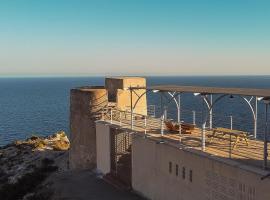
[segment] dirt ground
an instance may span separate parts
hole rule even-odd
[[[69,146],[69,142],[67,142],[68,146],[63,149],[56,145],[66,141],[66,135],[62,132],[60,132],[44,138],[34,136],[28,139],[21,141],[17,141],[2,148],[0,148],[0,200],[14,200],[18,199],[31,200],[46,200],[50,199],[55,200],[117,200],[141,200],[144,199],[131,192],[119,189],[100,178],[94,173],[89,170],[74,171],[70,171],[68,165],[68,154],[67,147]]]
[[[120,190],[109,184],[100,178],[96,177],[96,175],[89,171],[65,171],[56,174],[50,178],[46,181],[48,185],[52,188],[54,192],[52,200],[144,200],[137,195],[127,191]]]

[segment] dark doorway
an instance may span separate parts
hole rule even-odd
[[[131,138],[130,134],[121,130],[112,128],[111,129],[111,174],[120,181],[127,186],[131,187]]]

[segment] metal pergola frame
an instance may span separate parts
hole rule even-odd
[[[245,101],[251,110],[254,122],[254,137],[257,138],[257,118],[258,104],[258,100],[256,96],[251,96],[249,100],[247,97],[245,97],[240,95],[236,95],[238,96]],[[213,108],[216,103],[225,97],[229,96],[233,96],[232,95],[226,94],[220,95],[216,100],[215,98],[214,103],[212,99],[212,94],[210,94],[210,99],[208,98],[208,94],[203,94],[201,95],[204,101],[208,108],[209,112],[209,128],[213,128],[212,127]],[[254,105],[252,105],[252,101],[254,98]]]
[[[168,100],[167,96],[164,95],[163,92],[156,91],[161,95],[161,110],[163,110],[161,117],[163,120],[166,111],[163,106],[162,96],[166,97],[167,99],[167,105],[168,105],[173,101],[174,101],[177,108],[177,121],[179,124],[180,126],[181,116],[181,112],[180,107],[181,103],[180,94],[182,93],[170,92],[166,92],[172,97],[169,99]],[[138,88],[134,88],[130,87],[129,89],[130,91],[130,95],[131,103],[130,101],[131,113],[131,128],[133,131],[133,118],[134,110],[136,107],[141,98],[148,93],[152,91],[153,92],[155,93],[155,90],[145,88],[145,92],[144,92],[140,95],[135,91],[139,89]],[[133,105],[133,99],[132,94],[134,93],[138,98]],[[181,134],[181,130],[179,127],[179,131]],[[178,97],[178,102],[176,98],[176,97]]]
[[[245,92],[245,89],[241,88],[231,88],[235,91],[240,90],[239,95],[237,92],[229,93],[229,91],[223,88],[219,89],[227,92],[224,94],[217,92],[210,93],[200,92],[196,93],[198,95],[201,97],[207,106],[207,112],[203,120],[202,127],[201,139],[202,143],[202,151],[205,151],[205,140],[206,124],[209,118],[209,128],[212,128],[213,106],[219,101],[225,97],[231,95],[238,96],[245,101],[251,110],[254,122],[254,137],[257,138],[257,124],[258,100],[263,102],[265,105],[265,123],[264,140],[263,169],[267,169],[268,147],[268,141],[267,137],[268,127],[268,107],[270,103],[270,96],[257,96],[257,90],[260,92],[266,91],[268,95],[269,91],[268,90],[256,89],[252,89],[249,91],[254,91],[255,95],[251,95],[252,93]],[[181,108],[180,93],[195,93],[191,91],[177,91],[173,89],[171,91],[168,87],[166,90],[160,90],[159,87],[145,88],[147,87],[129,87],[128,90],[130,90],[131,124],[131,128],[133,131],[133,113],[136,106],[140,99],[145,95],[151,91],[155,93],[158,92],[161,94],[161,109],[163,110],[161,120],[164,120],[164,109],[162,99],[164,91],[166,92],[171,96],[167,104],[171,103],[172,99],[175,103],[177,108],[177,120],[179,124],[179,132],[181,136]],[[138,98],[133,106],[133,101],[132,97],[133,91]],[[145,92],[139,96],[136,92],[136,90],[140,90],[144,88]],[[213,102],[212,95],[220,94]],[[178,86],[181,87],[192,87],[190,86]],[[178,101],[175,99],[178,95]],[[247,96],[251,97],[248,100]],[[220,88],[213,88],[217,90]],[[252,103],[253,99],[254,101],[253,106]],[[204,88],[203,86],[199,88]],[[205,87],[208,89],[210,87]],[[210,94],[210,99],[208,98]],[[163,135],[163,130],[161,134]]]

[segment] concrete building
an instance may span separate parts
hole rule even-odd
[[[218,128],[205,129],[205,125],[196,128],[194,124],[182,122],[174,124],[174,128],[178,126],[183,132],[170,129],[169,122],[164,121],[164,113],[159,118],[147,116],[147,108],[146,91],[176,92],[198,92],[212,94],[220,94],[259,95],[267,100],[270,95],[270,90],[259,90],[212,88],[190,88],[169,86],[173,89],[158,87],[146,87],[146,81],[142,78],[119,77],[114,78],[107,78],[105,82],[105,88],[89,89],[76,89],[71,91],[71,151],[70,162],[74,169],[79,168],[96,169],[106,177],[112,178],[132,189],[139,194],[149,199],[198,200],[270,200],[270,172],[268,167],[270,163],[265,155],[268,151],[268,143],[254,138],[248,140],[248,146],[242,140],[246,139],[245,133],[238,130],[216,129]],[[90,96],[104,96],[104,101],[100,104],[102,108],[94,111],[86,107],[95,103],[98,98],[90,98]],[[218,130],[222,137],[215,135]],[[92,118],[94,112],[98,117]],[[232,136],[236,138],[232,141]]]

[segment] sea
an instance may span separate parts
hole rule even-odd
[[[70,89],[76,87],[94,85],[92,86],[104,85],[105,77],[8,77],[4,77],[0,79],[0,146],[5,145],[15,140],[19,140],[27,138],[33,135],[45,136],[56,132],[62,130],[69,134],[69,105]],[[167,84],[174,85],[185,85],[202,86],[225,87],[258,88],[265,88],[270,89],[270,76],[178,76],[160,77],[146,77],[148,86]],[[237,96],[227,96],[220,100],[215,106],[213,110],[213,126],[220,126],[248,131],[251,135],[253,134],[254,122],[252,112],[248,104],[241,98]],[[193,94],[181,94],[180,98],[181,106],[181,120],[191,123],[195,122],[200,127],[206,112],[206,105],[200,97]],[[148,104],[152,114],[159,118],[162,108],[166,105],[167,114],[167,118],[176,120],[177,110],[175,102],[168,94],[150,93],[148,93]],[[264,133],[265,123],[265,106],[262,102],[258,102],[258,137],[261,138]],[[219,96],[214,95],[213,100]]]

